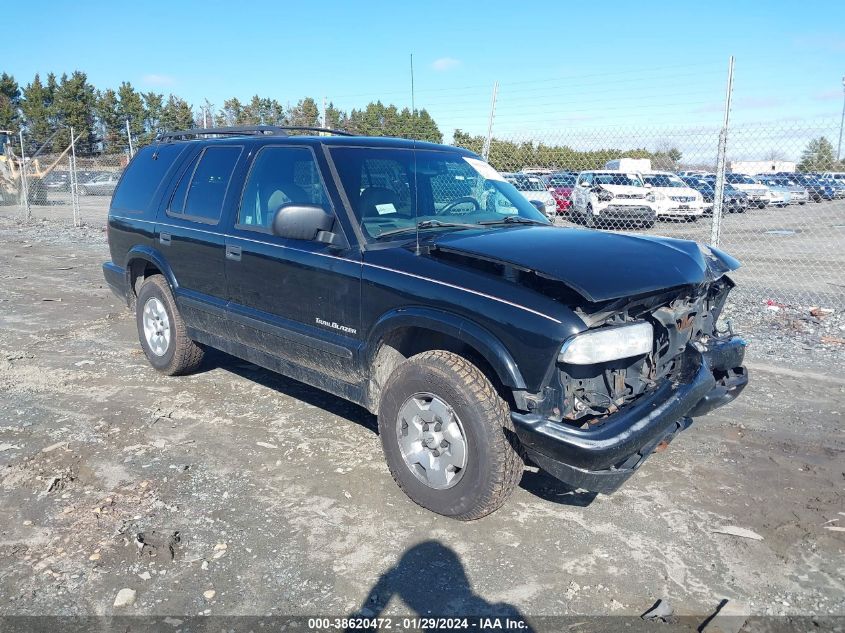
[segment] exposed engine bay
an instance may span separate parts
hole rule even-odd
[[[732,332],[717,332],[716,324],[733,282],[724,276],[712,282],[690,289],[613,302],[590,312],[578,313],[593,329],[645,321],[651,322],[654,332],[654,344],[651,352],[643,356],[621,359],[593,365],[579,365],[559,364],[557,375],[561,396],[558,400],[562,405],[554,411],[554,418],[584,427],[601,423],[603,419],[655,389],[666,380],[673,380],[682,372],[687,344],[704,346],[714,339],[730,338]]]

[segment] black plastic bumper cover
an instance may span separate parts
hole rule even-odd
[[[736,337],[716,342],[702,351],[688,345],[686,362],[690,368],[686,378],[678,382],[666,382],[652,393],[606,419],[600,426],[582,429],[534,414],[512,413],[517,435],[532,460],[549,473],[571,486],[604,493],[611,493],[625,482],[661,442],[668,442],[692,423],[692,419],[732,400],[743,390],[748,380],[747,371],[741,365],[744,355],[745,342]]]
[[[105,280],[113,293],[125,302],[127,301],[127,286],[126,273],[125,269],[109,261],[102,265]]]

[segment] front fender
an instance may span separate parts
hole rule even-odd
[[[380,343],[391,332],[404,327],[425,328],[451,336],[467,343],[490,364],[502,384],[514,390],[523,390],[527,388],[523,377],[515,361],[504,345],[492,334],[484,328],[462,316],[441,310],[422,307],[405,307],[389,311],[380,317],[370,331],[367,342],[368,358],[368,366],[371,366]]]

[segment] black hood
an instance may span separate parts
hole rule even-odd
[[[691,241],[560,227],[529,226],[494,230],[469,234],[458,231],[435,239],[433,256],[438,251],[513,266],[562,283],[592,303],[644,294],[685,285],[697,285],[711,281],[725,272],[739,267],[739,262],[718,250],[702,247]]]

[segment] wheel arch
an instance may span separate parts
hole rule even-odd
[[[368,408],[375,413],[378,409],[382,389],[393,370],[407,358],[426,351],[441,349],[459,354],[475,364],[488,378],[503,398],[514,405],[515,393],[526,390],[525,381],[514,359],[501,341],[486,329],[463,316],[430,308],[413,307],[394,310],[383,315],[372,328],[367,339],[365,364],[369,370],[368,391]]]
[[[162,274],[166,279],[171,290],[175,293],[178,284],[171,268],[161,253],[149,247],[143,246],[135,246],[128,252],[125,265],[127,290],[127,297],[132,301],[137,295],[139,283],[152,274]]]

